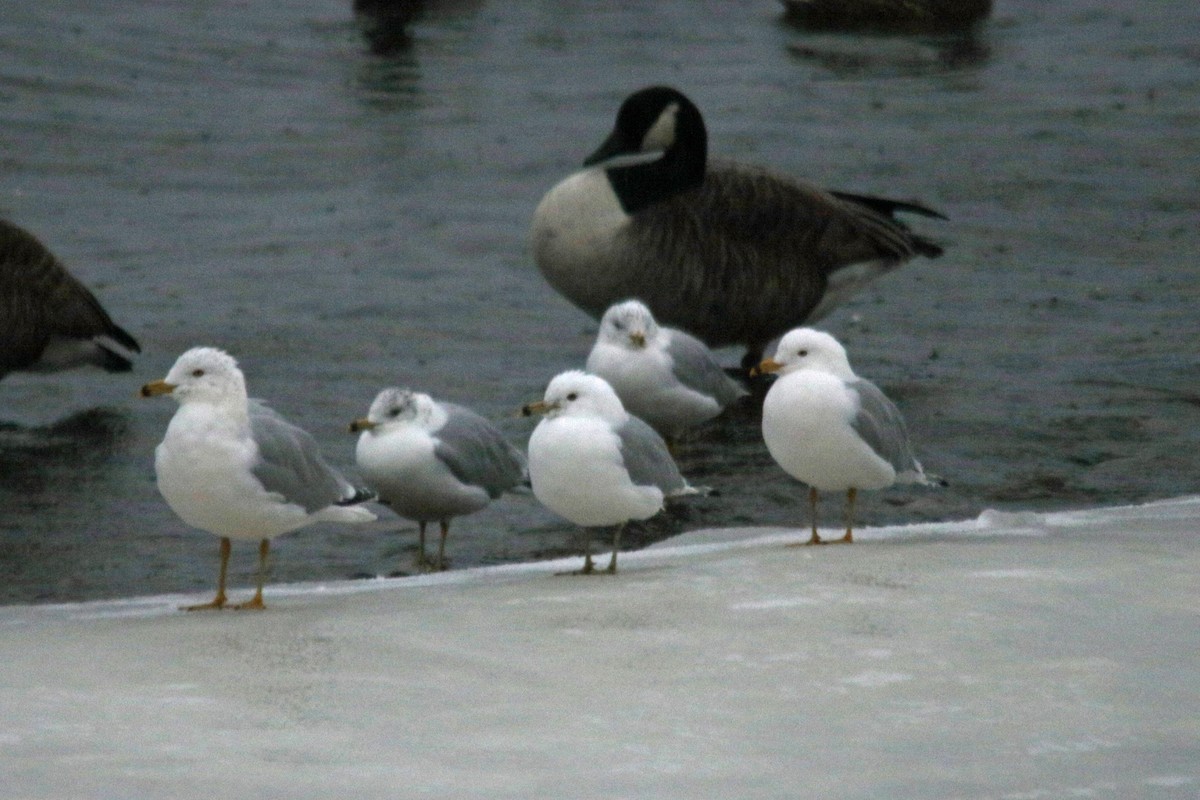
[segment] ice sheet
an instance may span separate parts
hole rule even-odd
[[[864,530],[855,546],[783,547],[806,532],[759,529],[700,532],[627,557],[619,576],[557,577],[576,560],[495,567],[416,578],[267,587],[267,612],[184,614],[173,609],[192,597],[148,597],[115,602],[0,608],[0,769],[6,798],[177,797],[802,798],[1196,797],[1200,792],[1199,680],[1200,497],[1141,506],[1041,515],[986,514],[973,521]]]

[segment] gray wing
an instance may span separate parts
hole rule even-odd
[[[662,437],[644,421],[630,414],[627,421],[615,430],[620,440],[621,455],[632,482],[637,485],[653,485],[661,489],[666,496],[673,496],[685,492],[689,487],[677,467]]]
[[[258,401],[252,400],[249,405],[251,435],[259,449],[259,461],[252,469],[252,473],[268,491],[280,493],[287,501],[302,506],[310,513],[355,497],[357,492],[349,482],[325,462],[313,437]]]
[[[526,464],[524,455],[514,446],[488,421],[469,409],[450,403],[440,403],[448,415],[447,422],[432,435],[437,441],[434,453],[463,484],[482,487],[493,499],[522,483],[526,474]]]
[[[671,329],[667,352],[673,360],[673,373],[683,385],[701,394],[714,398],[723,408],[748,393],[744,388],[725,373],[707,346],[698,339],[683,331]]]
[[[876,453],[894,467],[897,473],[910,472],[922,473],[922,469],[913,452],[905,423],[899,409],[871,382],[864,379],[857,379],[848,383],[847,387],[859,396],[859,411],[851,424],[854,429]]]

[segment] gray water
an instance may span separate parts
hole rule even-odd
[[[697,100],[710,125],[710,150],[841,189],[922,200],[951,218],[913,224],[947,246],[943,259],[909,263],[824,322],[846,344],[857,371],[880,384],[905,411],[926,467],[949,481],[945,490],[894,489],[862,497],[861,525],[972,517],[984,508],[1049,509],[1133,502],[1197,492],[1200,483],[1200,291],[1195,261],[1200,238],[1200,10],[1191,0],[1120,4],[1101,0],[998,0],[994,15],[974,36],[931,39],[805,33],[784,23],[777,3],[432,2],[401,45],[374,48],[345,0],[133,0],[117,3],[45,0],[7,4],[0,18],[0,214],[32,230],[86,282],[145,349],[132,375],[11,376],[0,383],[0,602],[47,602],[212,588],[217,542],[174,518],[154,488],[152,457],[175,404],[136,398],[141,383],[162,376],[178,354],[197,343],[225,347],[242,361],[251,391],[315,434],[330,460],[352,472],[354,439],[345,429],[384,385],[405,384],[477,408],[523,444],[533,425],[515,414],[556,372],[583,364],[596,324],[549,289],[532,264],[525,235],[538,199],[601,141],[624,95],[647,83],[673,83]],[[682,448],[683,472],[719,493],[674,509],[629,537],[632,546],[704,526],[804,524],[804,493],[765,453],[753,408],[731,414]],[[314,526],[276,541],[271,581],[325,580],[410,570],[415,527],[387,513],[370,527]],[[575,550],[573,528],[520,495],[455,522],[448,548],[454,567],[545,557]],[[235,548],[232,583],[252,581],[253,548]],[[841,516],[840,500],[829,498],[826,520]]]

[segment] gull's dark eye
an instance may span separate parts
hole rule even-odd
[[[798,356],[803,357],[807,356],[808,355],[808,351],[807,349],[803,349],[799,351],[798,352]]]
[[[578,394],[574,392],[567,394],[567,400],[570,401],[574,401],[578,399]]]
[[[398,408],[393,408],[389,410],[389,416],[394,418],[399,416],[401,410]]]
[[[202,377],[206,372],[202,369],[199,368],[192,371],[191,376],[197,378]]]

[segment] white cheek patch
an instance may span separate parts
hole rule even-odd
[[[644,136],[641,145],[641,152],[666,150],[676,142],[676,125],[679,103],[670,103],[661,113],[658,118]]]

